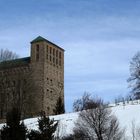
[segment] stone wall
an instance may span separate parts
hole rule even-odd
[[[26,92],[29,92],[29,83],[27,87],[27,85],[29,77],[30,70],[30,66],[28,65],[26,65],[26,66],[10,68],[2,70],[0,70],[0,118],[5,118],[7,112],[11,110],[13,106],[14,107],[18,107],[27,111],[28,110],[24,109],[26,105],[25,104],[27,99],[26,95],[27,96]],[[24,112],[23,114],[25,114]]]

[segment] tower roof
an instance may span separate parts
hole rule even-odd
[[[30,42],[32,43],[30,44],[39,42],[44,41],[55,46],[64,51],[64,49],[53,43],[44,38],[40,36],[39,36]]]
[[[31,43],[34,43],[42,41],[46,41],[46,39],[40,36],[38,36],[38,37],[31,41]]]

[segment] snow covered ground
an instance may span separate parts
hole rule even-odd
[[[131,136],[132,138],[132,123],[134,124],[136,128],[140,128],[140,104],[136,104],[132,105],[120,106],[112,107],[112,111],[117,117],[120,123],[120,126],[123,128],[125,128],[126,134],[126,136],[132,139]]]
[[[113,114],[116,115],[120,123],[120,125],[123,129],[124,127],[126,131],[127,140],[131,140],[132,138],[132,122],[138,127],[140,128],[140,106],[139,101],[135,102],[132,102],[128,104],[126,104],[120,103],[119,105],[115,106],[114,104],[110,104],[110,109],[111,109]],[[50,116],[50,117],[56,119],[54,120],[59,120],[59,132],[59,136],[62,136],[72,134],[74,126],[74,122],[76,122],[78,118],[78,113],[68,113],[66,114],[54,116]],[[28,119],[24,120],[25,124],[28,128],[29,129],[33,129],[37,130],[38,128],[37,124],[38,119],[36,118],[30,118],[32,119]],[[4,124],[0,124],[0,129],[3,125]],[[56,134],[57,136],[58,134],[58,133]]]

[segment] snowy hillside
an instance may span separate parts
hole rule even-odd
[[[133,105],[120,106],[112,107],[112,111],[117,117],[119,121],[122,128],[125,128],[126,132],[126,137],[127,135],[130,139],[132,136],[132,124],[133,122],[136,126],[136,128],[139,127],[140,129],[140,104],[135,105],[137,104]]]
[[[136,124],[137,125],[135,126],[140,128],[140,104],[136,103],[124,105],[120,103],[118,106],[115,106],[113,103],[110,108],[112,109],[113,115],[114,113],[117,117],[120,123],[121,127],[126,129],[126,134],[127,138],[125,139],[129,140],[133,139],[131,138],[132,132],[132,122]],[[53,116],[50,117],[56,119],[54,120],[59,120],[59,136],[62,136],[72,134],[72,131],[74,127],[74,122],[76,122],[78,117],[78,113],[68,113],[68,114]],[[33,118],[31,119],[27,119],[24,121],[28,128],[29,129],[36,129],[37,131],[37,118]],[[3,124],[0,124],[0,128],[1,128]]]

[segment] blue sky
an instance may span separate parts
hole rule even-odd
[[[0,0],[0,48],[7,48],[17,53],[22,57],[28,56],[30,51],[30,41],[40,35],[57,44],[65,49],[65,100],[67,112],[72,111],[72,106],[74,99],[81,97],[85,91],[93,95],[97,95],[107,101],[113,101],[116,96],[121,95],[125,95],[129,93],[127,80],[129,76],[129,62],[135,53],[140,50],[140,9],[140,0],[39,0],[26,0],[22,1],[16,0]]]

